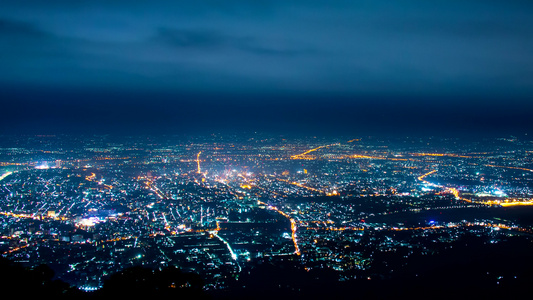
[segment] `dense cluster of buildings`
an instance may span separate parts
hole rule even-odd
[[[330,269],[335,271],[339,280],[386,275],[401,267],[403,263],[385,263],[376,257],[383,253],[400,253],[406,264],[410,255],[432,255],[466,235],[473,235],[495,244],[515,235],[528,235],[533,231],[530,223],[516,217],[515,212],[528,209],[533,193],[533,143],[511,139],[464,143],[451,139],[420,139],[388,140],[365,138],[350,140],[292,139],[254,134],[251,138],[213,136],[205,138],[124,138],[117,140],[107,136],[75,137],[56,136],[38,137],[6,137],[0,149],[0,251],[5,257],[30,266],[46,264],[52,267],[60,279],[86,290],[99,289],[108,275],[128,267],[141,265],[152,268],[175,266],[202,275],[206,282],[206,289],[223,289],[239,280],[239,276],[257,264],[274,261],[292,261],[306,270]]]

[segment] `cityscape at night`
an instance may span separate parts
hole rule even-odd
[[[0,5],[0,268],[0,288],[27,297],[53,297],[75,299],[149,297],[207,299],[515,299],[529,293],[533,280],[533,3],[529,1],[470,0],[252,1],[138,1],[4,0]]]
[[[438,264],[414,267],[424,257],[442,258],[454,248],[479,243],[483,249],[509,244],[508,255],[519,249],[512,249],[516,241],[531,243],[533,231],[533,141],[514,138],[489,139],[467,143],[457,139],[420,138],[390,139],[363,137],[347,140],[312,137],[297,139],[253,133],[228,136],[222,135],[188,138],[173,136],[152,137],[70,136],[3,136],[0,211],[2,220],[0,247],[3,257],[29,267],[48,265],[59,279],[83,291],[96,291],[102,288],[110,275],[131,267],[141,266],[155,270],[172,266],[202,276],[205,292],[245,289],[255,272],[268,265],[275,267],[290,265],[293,270],[341,283],[393,279],[399,276],[421,276],[444,267]],[[509,285],[525,276],[524,270],[486,270],[486,285]],[[296,294],[311,282],[301,285],[288,280],[282,289]]]

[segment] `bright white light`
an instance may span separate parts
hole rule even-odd
[[[47,163],[45,162],[42,163],[34,168],[38,169],[49,169],[49,167]]]
[[[78,225],[91,227],[100,222],[100,220],[96,217],[89,217],[91,218],[87,218],[81,219]]]
[[[494,193],[495,195],[500,196],[504,196],[506,195],[503,191],[499,190],[495,190]]]

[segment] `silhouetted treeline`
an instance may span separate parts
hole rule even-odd
[[[40,297],[44,296],[81,298],[86,294],[81,291],[73,287],[62,281],[58,280],[54,280],[54,271],[49,267],[45,265],[41,265],[31,269],[25,268],[18,264],[10,261],[0,256],[0,289],[5,295],[10,294],[14,294],[22,298],[26,298],[39,296]]]
[[[138,297],[143,296],[158,297],[160,296],[184,299],[206,299],[207,297],[203,290],[204,283],[202,278],[198,274],[182,272],[178,267],[168,267],[161,270],[154,270],[138,266],[126,269],[110,276],[104,283],[104,287],[95,293],[95,296],[127,296]]]
[[[525,294],[529,293],[533,284],[533,240],[527,236],[510,238],[504,241],[493,242],[474,236],[466,236],[446,246],[436,254],[413,254],[405,261],[403,251],[391,252],[374,252],[373,259],[375,263],[372,269],[357,273],[357,279],[338,281],[339,273],[327,268],[315,268],[310,270],[301,265],[298,259],[282,259],[251,264],[244,268],[234,286],[225,290],[203,291],[204,282],[200,275],[182,272],[179,268],[171,267],[160,270],[154,270],[141,267],[128,268],[110,276],[104,283],[103,289],[88,294],[78,290],[59,280],[54,280],[54,273],[49,267],[42,265],[32,269],[26,268],[0,257],[0,286],[4,292],[13,292],[23,296],[53,296],[63,298],[83,299],[133,296],[168,297],[180,299],[237,299],[362,299],[519,299]],[[386,264],[388,268],[379,268]]]
[[[204,299],[208,298],[203,289],[204,282],[201,277],[195,274],[183,272],[175,267],[170,267],[160,270],[153,270],[141,267],[132,267],[111,275],[104,283],[104,288],[94,292],[84,292],[60,280],[54,280],[54,271],[46,265],[41,265],[32,269],[24,267],[17,263],[12,262],[4,258],[0,258],[0,287],[4,293],[13,293],[22,297],[45,297],[49,296],[67,299],[73,298],[78,299],[98,299],[112,297],[166,296],[183,299]]]
[[[373,256],[373,268],[367,271],[355,272],[357,279],[338,281],[339,273],[328,268],[307,270],[296,262],[287,261],[261,264],[243,272],[236,287],[227,291],[215,294],[218,299],[370,299],[432,299],[521,299],[523,294],[529,294],[533,285],[533,241],[528,237],[516,237],[493,243],[486,239],[475,236],[466,236],[449,244],[437,254],[411,255],[407,260],[403,258],[405,252],[375,252]],[[387,268],[379,268],[386,261]]]

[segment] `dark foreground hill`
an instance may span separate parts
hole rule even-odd
[[[104,283],[103,288],[95,292],[87,293],[74,288],[59,280],[54,280],[54,273],[46,264],[31,269],[23,267],[4,258],[0,258],[0,287],[3,291],[26,297],[36,296],[69,299],[88,299],[131,296],[138,297],[146,296],[179,299],[276,299],[391,299],[396,298],[417,299],[519,299],[523,295],[529,293],[533,282],[533,243],[529,237],[518,237],[502,243],[488,244],[477,238],[463,239],[455,243],[447,250],[435,255],[427,255],[411,257],[407,265],[392,273],[386,273],[377,266],[383,262],[392,263],[399,260],[398,254],[376,254],[375,258],[377,265],[373,271],[354,280],[338,281],[335,271],[327,269],[307,271],[295,262],[288,262],[281,264],[264,263],[243,271],[236,285],[227,289],[214,292],[207,292],[203,290],[204,283],[202,278],[196,274],[186,273],[175,267],[171,267],[160,270],[153,270],[141,267],[128,268],[110,276]]]

